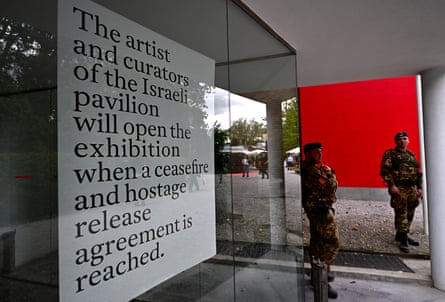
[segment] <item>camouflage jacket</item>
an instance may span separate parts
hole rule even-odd
[[[332,204],[336,202],[336,192],[338,184],[334,170],[323,164],[317,164],[309,163],[304,161],[301,168],[302,188],[302,196],[303,206],[306,212],[312,211],[317,206],[325,205],[332,206]]]
[[[409,151],[401,151],[396,148],[385,150],[381,160],[380,171],[380,175],[387,185],[390,187],[393,185],[399,186],[403,185],[408,186],[413,185],[417,185],[418,188],[422,188],[422,174],[419,168],[419,164],[413,152]]]

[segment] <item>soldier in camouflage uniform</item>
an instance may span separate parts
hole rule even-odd
[[[400,242],[399,248],[402,252],[409,253],[409,245],[418,246],[418,242],[408,236],[416,208],[419,204],[419,198],[422,198],[422,174],[419,168],[419,164],[413,152],[408,150],[409,138],[407,132],[399,132],[394,136],[395,147],[384,152],[381,160],[380,171],[380,175],[388,186],[388,191],[391,197],[390,205],[394,209],[395,217],[395,223],[396,233],[395,240]]]
[[[301,167],[302,187],[302,199],[304,209],[309,220],[310,228],[310,244],[309,251],[311,258],[318,259],[325,262],[328,268],[328,281],[333,281],[333,277],[330,273],[330,266],[333,262],[339,250],[339,235],[332,206],[336,201],[336,191],[338,186],[334,170],[321,162],[322,156],[322,144],[317,142],[304,145],[304,151],[305,159],[302,163]],[[338,293],[329,286],[327,295],[331,298],[336,298]]]

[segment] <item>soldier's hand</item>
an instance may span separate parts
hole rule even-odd
[[[397,187],[394,185],[392,185],[389,189],[390,193],[393,194],[399,194],[400,192],[398,188],[399,187]]]
[[[330,173],[331,172],[331,168],[328,166],[327,165],[323,165],[322,168],[322,170],[326,173]]]
[[[418,198],[422,198],[423,196],[423,190],[421,189],[417,189],[417,194]]]

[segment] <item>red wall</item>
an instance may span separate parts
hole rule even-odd
[[[307,87],[300,88],[299,93],[300,101],[301,135],[302,146],[308,142],[319,141],[323,143],[323,160],[326,164],[335,169],[340,187],[365,187],[374,188],[383,187],[383,183],[379,175],[379,167],[382,154],[385,150],[394,146],[393,137],[396,132],[404,130],[409,133],[410,143],[409,147],[419,159],[419,149],[418,126],[416,91],[416,76],[406,77]]]

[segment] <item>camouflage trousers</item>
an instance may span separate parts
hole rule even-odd
[[[419,204],[419,199],[417,195],[417,188],[414,184],[413,186],[398,186],[400,193],[398,194],[391,194],[391,198],[390,205],[394,209],[395,219],[395,227],[398,232],[405,233],[409,233],[416,209]]]
[[[320,213],[316,210],[312,210],[306,213],[308,217],[310,226],[310,240],[309,253],[311,258],[319,259],[324,262],[329,266],[334,262],[340,247],[339,234],[333,210],[329,209],[326,217],[320,219]]]

